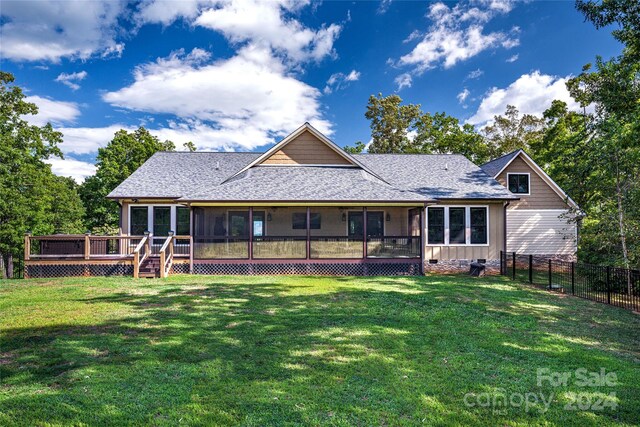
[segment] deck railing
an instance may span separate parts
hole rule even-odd
[[[25,260],[35,259],[58,258],[82,258],[87,259],[120,258],[128,258],[132,257],[133,251],[144,236],[95,236],[88,234],[83,235],[65,235],[35,236],[27,235],[25,239]]]
[[[367,257],[372,258],[420,258],[421,254],[420,250],[421,240],[421,236],[387,236],[383,237],[368,237],[367,242]]]
[[[357,238],[341,236],[311,236],[310,241],[310,258],[315,259],[354,259],[363,258],[363,241],[362,237]]]
[[[164,242],[159,252],[160,260],[160,278],[167,277],[171,268],[173,262],[174,250],[174,238],[173,233],[170,232],[169,235]]]

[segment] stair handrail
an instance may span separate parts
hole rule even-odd
[[[173,261],[174,250],[173,244],[174,232],[170,231],[168,236],[160,250],[159,254],[160,256],[160,277],[163,278],[167,277]],[[169,249],[169,253],[167,257],[167,249]]]
[[[134,278],[138,278],[139,274],[140,266],[149,255],[148,245],[149,239],[151,235],[149,232],[145,232],[143,237],[134,250],[133,254],[134,256]],[[142,257],[139,256],[142,250]]]

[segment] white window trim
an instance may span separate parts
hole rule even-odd
[[[489,205],[439,205],[430,205],[425,208],[425,222],[423,232],[425,236],[425,246],[434,247],[443,246],[458,247],[456,246],[465,247],[486,247],[490,246],[490,214]],[[474,244],[470,243],[471,234],[470,213],[470,208],[485,208],[486,212],[487,226],[487,243],[483,244]],[[449,208],[465,208],[465,237],[466,243],[462,244],[457,243],[451,244],[449,242]],[[428,243],[428,208],[444,208],[444,243]]]
[[[168,204],[128,204],[128,224],[127,235],[131,235],[131,209],[135,207],[147,207],[147,231],[153,234],[154,220],[153,222],[154,216],[153,217],[155,207],[170,207],[170,231],[175,232],[177,224],[177,215],[176,211],[177,207],[185,207],[184,205]]]
[[[506,184],[507,190],[511,192],[511,194],[525,196],[531,195],[531,184],[530,173],[528,172],[508,172],[507,175],[507,180]],[[530,190],[526,193],[514,193],[509,190],[509,176],[512,175],[527,175],[528,177],[528,190]]]

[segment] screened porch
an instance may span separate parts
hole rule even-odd
[[[421,208],[397,207],[233,207],[193,207],[193,258],[203,260],[275,260],[406,259],[421,258]]]

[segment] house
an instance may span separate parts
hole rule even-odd
[[[518,196],[519,200],[510,202],[507,208],[507,236],[506,251],[521,254],[528,254],[553,257],[574,261],[577,250],[578,229],[581,213],[578,206],[533,160],[525,151],[519,149],[480,166],[484,171],[503,185],[514,195]]]
[[[368,275],[420,274],[426,271],[467,271],[472,260],[485,263],[489,271],[498,272],[500,264],[500,252],[505,250],[509,214],[520,202],[521,195],[506,189],[500,174],[493,176],[461,155],[348,154],[310,125],[306,123],[264,153],[207,152],[161,152],[154,155],[107,196],[120,204],[120,236],[26,236],[25,256],[28,276],[132,274],[136,276],[191,272],[198,274],[295,274]]]

